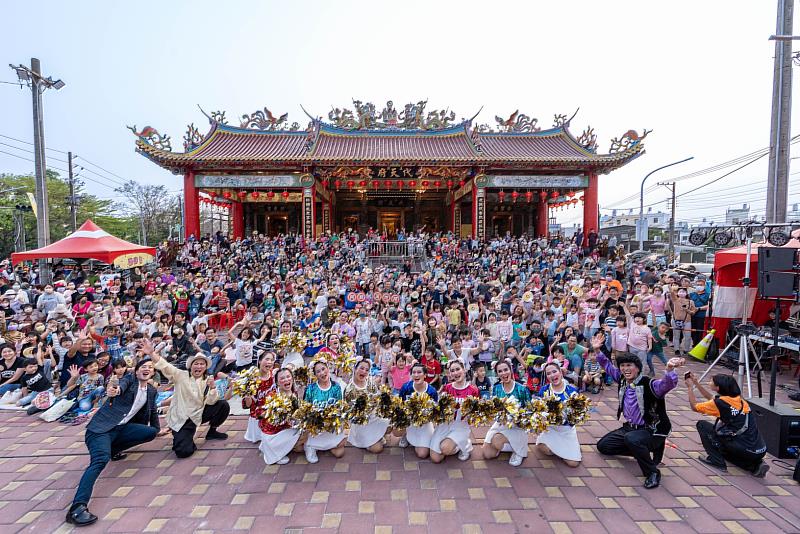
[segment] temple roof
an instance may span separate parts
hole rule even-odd
[[[140,133],[129,127],[137,136],[136,145],[138,151],[159,165],[175,172],[192,170],[299,165],[305,166],[343,164],[386,163],[401,165],[421,165],[437,163],[486,166],[512,164],[523,166],[546,165],[558,167],[589,167],[603,173],[619,167],[645,152],[642,140],[648,132],[640,136],[632,130],[612,141],[612,148],[608,154],[597,154],[596,136],[589,128],[577,140],[569,131],[569,120],[561,121],[548,130],[541,130],[527,116],[515,114],[507,120],[496,118],[505,131],[493,131],[485,126],[473,127],[471,119],[452,125],[447,120],[407,127],[393,123],[368,123],[366,127],[360,126],[348,116],[346,122],[336,117],[336,125],[314,118],[306,131],[300,131],[296,122],[290,128],[285,125],[286,115],[276,118],[265,108],[266,114],[244,116],[245,120],[240,127],[224,124],[224,115],[216,114],[209,118],[211,130],[203,136],[191,124],[185,138],[185,152],[172,152],[170,138],[147,126]]]

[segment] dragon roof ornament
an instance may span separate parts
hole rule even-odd
[[[387,101],[386,105],[379,113],[373,103],[353,100],[354,111],[346,108],[333,108],[328,114],[328,118],[332,125],[347,130],[382,130],[386,129],[401,130],[439,130],[452,127],[456,117],[455,112],[448,109],[440,110],[425,111],[427,100],[406,104],[402,110],[395,107],[393,101]]]

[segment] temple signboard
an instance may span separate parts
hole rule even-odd
[[[583,175],[487,175],[480,183],[476,180],[477,186],[482,187],[515,188],[584,188],[588,186],[588,178]]]
[[[195,186],[209,188],[282,188],[301,187],[301,174],[276,175],[195,175]]]

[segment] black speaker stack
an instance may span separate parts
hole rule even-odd
[[[775,247],[762,246],[758,250],[758,298],[775,301],[775,317],[772,335],[774,345],[770,348],[771,354],[771,374],[769,403],[762,399],[751,399],[751,407],[757,419],[759,429],[767,444],[768,452],[779,458],[788,458],[795,457],[792,453],[800,444],[800,414],[787,405],[775,402],[776,381],[778,344],[781,316],[781,303],[785,302],[790,305],[798,301],[800,293],[800,263],[797,248]]]

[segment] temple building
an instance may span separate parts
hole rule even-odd
[[[444,110],[427,111],[425,100],[398,110],[390,100],[380,112],[373,104],[353,101],[354,110],[334,108],[325,119],[311,117],[306,129],[288,121],[287,113],[276,117],[266,108],[244,116],[237,127],[228,123],[224,111],[206,114],[211,126],[205,136],[191,123],[184,137],[184,152],[172,152],[171,139],[151,127],[129,127],[137,137],[136,150],[159,166],[183,176],[185,235],[197,237],[209,231],[220,213],[235,239],[256,231],[270,235],[293,232],[312,240],[326,232],[375,229],[392,239],[401,230],[451,231],[458,235],[485,238],[509,234],[546,236],[552,209],[583,209],[583,229],[598,229],[598,177],[620,167],[644,153],[643,137],[632,129],[612,141],[608,154],[599,154],[596,134],[588,126],[578,138],[568,130],[573,116],[555,115],[552,128],[542,129],[537,120],[516,111],[507,118],[495,117],[496,127],[475,123],[476,116],[456,122],[455,112]]]

